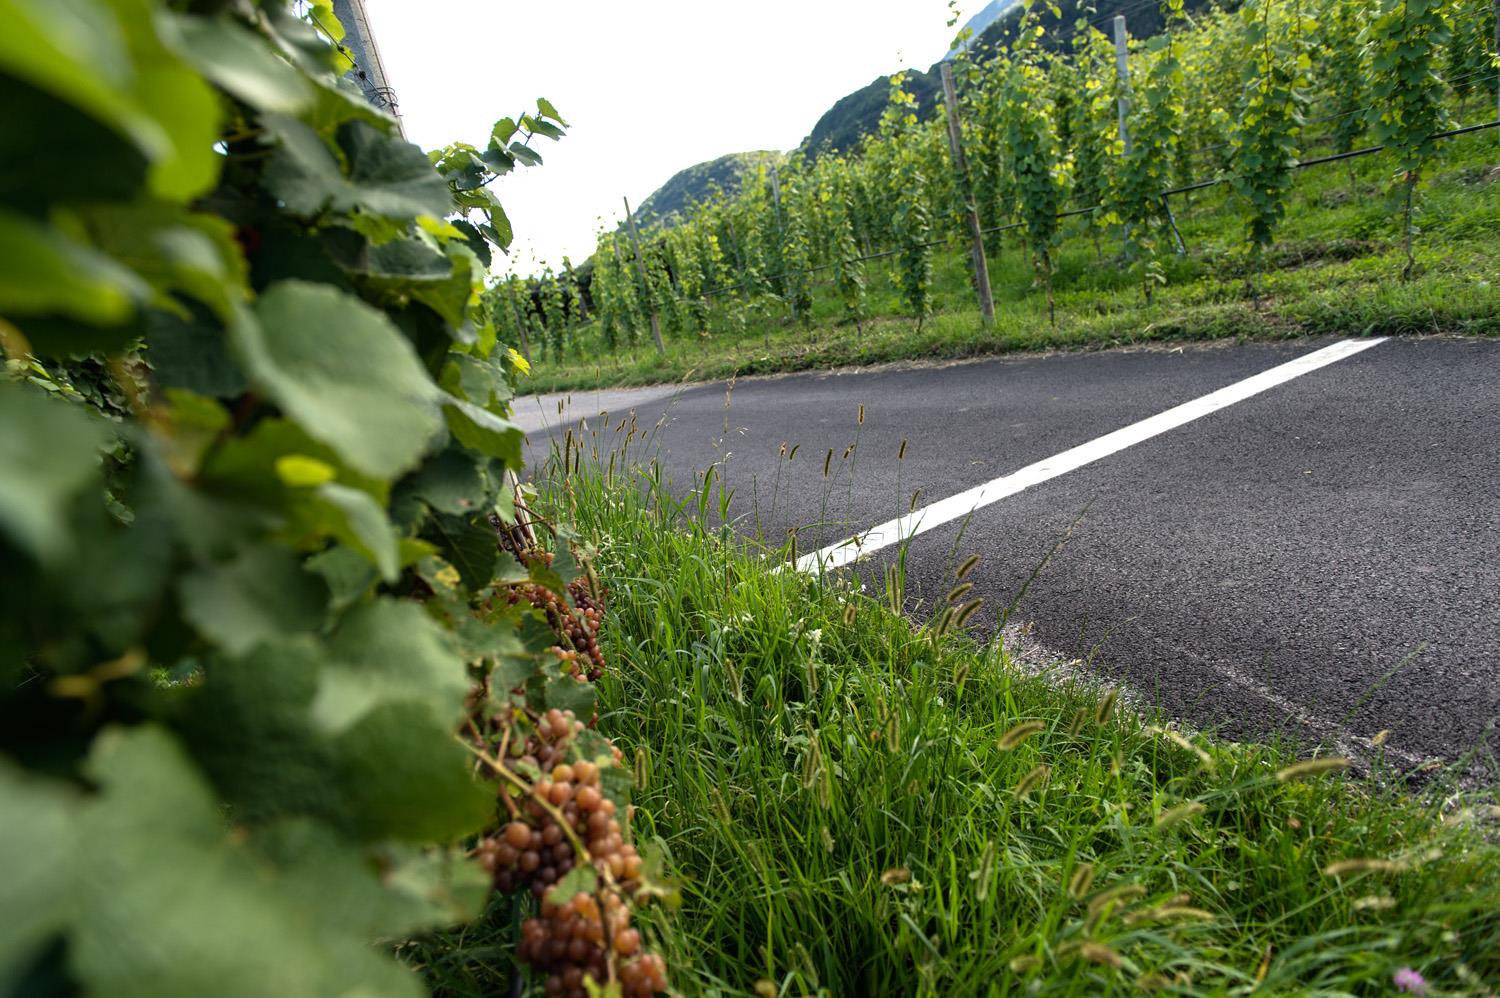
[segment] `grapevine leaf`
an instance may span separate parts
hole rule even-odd
[[[495,123],[492,129],[491,140],[492,148],[503,149],[517,131],[518,127],[516,123],[512,118],[507,117],[501,119]]]
[[[373,564],[386,582],[394,582],[399,574],[399,560],[396,532],[383,510],[367,492],[330,482],[317,486],[316,497],[333,515],[334,535]]]
[[[473,832],[494,817],[493,789],[486,790],[468,775],[472,758],[453,738],[451,732],[460,715],[457,710],[441,721],[424,704],[389,702],[375,708],[334,742],[341,762],[338,775],[351,811],[355,829],[367,838],[392,837],[409,841],[448,841]]]
[[[471,662],[486,659],[499,662],[514,659],[523,660],[528,675],[535,668],[532,652],[518,634],[519,607],[512,607],[488,620],[482,620],[469,613],[455,619],[455,632],[462,646],[463,655]],[[524,680],[522,675],[512,686]]]
[[[346,546],[336,545],[307,560],[307,568],[322,576],[331,593],[330,610],[335,613],[341,613],[367,592],[379,576],[368,558]]]
[[[422,993],[413,975],[378,956],[357,930],[320,917],[317,904],[286,889],[283,876],[227,833],[214,797],[173,739],[160,728],[108,729],[96,740],[87,771],[102,791],[80,817],[89,841],[74,854],[77,921],[69,945],[69,968],[88,992],[135,998],[183,998],[210,993],[228,998],[249,998],[269,992],[284,994],[372,993],[414,997]],[[315,879],[309,891],[323,898],[348,889],[340,871],[304,869],[296,872]]]
[[[555,121],[561,125],[567,126],[567,123],[559,114],[552,103],[545,98],[538,98],[537,103],[538,109],[541,114]]]
[[[670,864],[670,850],[666,842],[659,836],[654,836],[651,841],[637,845],[642,862],[639,891],[646,896],[659,898],[670,909],[675,909],[681,905],[681,885],[666,872]]]
[[[338,806],[339,790],[333,778],[334,756],[330,746],[310,722],[310,709],[327,656],[313,638],[276,636],[244,656],[215,656],[206,665],[202,686],[194,691],[189,706],[176,725],[221,797],[231,804],[239,820],[257,825],[276,817],[299,814],[332,815]]]
[[[264,544],[248,548],[227,563],[196,568],[182,578],[177,589],[185,618],[206,637],[234,655],[246,652],[257,644],[283,634],[312,632],[321,625],[328,592],[320,579],[304,571],[296,557],[284,547]]]
[[[330,662],[324,667],[312,714],[321,729],[335,733],[344,731],[379,706],[390,703],[416,703],[438,722],[451,725],[459,718],[468,686],[462,662],[445,631],[415,603],[385,599],[351,609],[329,642]]]
[[[443,557],[460,575],[463,586],[471,591],[476,591],[490,584],[494,577],[498,556],[496,534],[489,525],[463,516],[437,514],[432,517],[424,533],[427,538],[435,543]]]
[[[0,758],[0,809],[7,817],[0,825],[0,855],[25,859],[6,865],[6,876],[0,879],[0,911],[6,912],[6,931],[0,934],[0,990],[13,994],[15,972],[29,964],[30,958],[46,940],[65,925],[74,899],[58,887],[69,882],[78,850],[80,800],[63,785],[51,784],[29,777]]]
[[[75,214],[80,227],[87,232],[95,247],[124,264],[156,290],[157,307],[180,312],[183,308],[167,294],[182,291],[213,309],[220,318],[228,318],[234,306],[248,297],[248,281],[244,262],[234,238],[234,227],[222,218],[189,211],[168,203],[139,201],[131,204],[100,204],[77,209]]]
[[[266,170],[265,185],[295,213],[312,217],[325,209],[368,212],[372,214],[411,219],[426,215],[441,217],[453,208],[448,185],[432,168],[422,150],[396,136],[387,135],[365,121],[353,120],[338,126],[337,141],[350,167],[346,176],[319,134],[298,120],[269,114],[264,121],[279,143]]]
[[[566,904],[577,894],[592,894],[598,889],[598,873],[591,864],[583,863],[574,867],[554,884],[546,893],[545,900],[559,906]]]
[[[346,269],[374,279],[385,280],[394,290],[403,290],[406,282],[445,280],[452,274],[453,263],[427,239],[411,238],[399,238],[379,245],[362,244],[356,251],[339,253],[335,256]]]
[[[458,218],[451,221],[454,227],[464,239],[466,244],[475,255],[485,269],[489,268],[493,261],[489,242],[481,231],[472,223],[465,219]]]
[[[354,471],[344,464],[333,449],[315,440],[294,423],[278,418],[266,418],[257,423],[251,433],[222,442],[209,457],[201,474],[204,483],[214,491],[239,496],[273,507],[284,500],[286,489],[278,468],[286,458],[311,459],[336,468],[335,481],[368,492],[378,498],[384,494],[383,482]]]
[[[441,401],[448,428],[455,438],[464,446],[504,461],[508,466],[520,468],[522,464],[523,431],[513,423],[471,403],[446,394]]]
[[[497,245],[503,250],[509,247],[513,240],[513,230],[511,222],[502,207],[497,202],[488,208],[494,234],[493,238]]]
[[[535,690],[541,705],[546,709],[571,710],[580,717],[587,718],[595,711],[596,693],[593,683],[581,682],[572,676],[559,675],[543,680],[535,676],[533,682],[538,684]]]
[[[509,692],[525,685],[535,671],[535,662],[529,659],[520,657],[503,657],[489,675],[489,685],[492,695],[502,698]]]
[[[433,401],[438,394],[411,345],[383,313],[335,289],[298,281],[286,281],[274,285],[259,298],[253,316],[245,315],[231,326],[231,343],[251,379],[311,436],[331,446],[355,469],[377,477],[389,477],[414,465],[439,425]]]
[[[403,855],[387,856],[388,869],[383,873],[382,882],[393,893],[401,894],[424,916],[426,924],[416,928],[434,928],[475,919],[484,909],[485,902],[493,887],[492,877],[479,865],[468,860],[460,849],[417,849],[406,847]],[[391,935],[389,930],[382,933],[370,933],[371,937]],[[410,932],[412,928],[403,924],[403,930]]]
[[[538,165],[543,161],[539,153],[518,141],[509,143],[508,152],[526,166],[533,166]]]
[[[352,266],[362,271],[362,286],[393,302],[412,299],[427,305],[452,327],[460,327],[468,323],[467,307],[473,292],[473,255],[456,250],[445,253],[431,246],[429,241],[402,239],[372,247]]]
[[[250,31],[228,18],[169,14],[167,23],[175,26],[182,55],[203,75],[245,103],[264,111],[288,114],[301,113],[311,101],[312,93],[306,78],[289,63],[277,55]]]
[[[0,382],[0,466],[6,470],[0,477],[0,535],[42,560],[51,562],[65,556],[72,546],[65,519],[68,502],[99,474],[99,449],[109,437],[103,427],[74,407],[10,383]]]
[[[495,411],[498,406],[509,401],[514,393],[500,368],[496,364],[464,354],[456,354],[451,357],[442,377],[441,386],[451,394],[457,395],[483,408]]]
[[[482,508],[491,490],[480,464],[472,453],[460,447],[451,446],[424,462],[421,468],[398,486],[398,496],[410,495],[423,501],[434,511],[456,515],[471,514]]]
[[[111,165],[108,170],[91,172],[88,179],[89,198],[101,201],[129,199],[145,187],[150,164],[144,152],[125,135],[57,95],[5,74],[6,128],[0,131],[0,202],[25,210],[77,198],[79,191],[76,155],[79,149],[88,149],[91,160]]]
[[[208,189],[217,174],[221,158],[211,148],[217,137],[219,106],[216,96],[199,76],[164,46],[155,31],[152,4],[145,0],[0,0],[0,22],[7,27],[0,35],[0,69],[75,106],[129,138],[151,160],[150,181],[153,191],[162,196],[187,199]]]
[[[105,324],[122,322],[134,312],[134,303],[147,297],[150,289],[137,275],[104,255],[0,207],[0,257],[7,261],[0,271],[0,311],[11,316],[56,313],[87,322]],[[46,342],[36,345],[46,350]]]
[[[156,374],[157,381],[164,387],[185,389],[201,395],[225,398],[241,394],[246,386],[245,378],[230,356],[225,335],[204,309],[188,306],[189,317],[154,309],[145,314],[145,327],[149,347],[145,357]]]

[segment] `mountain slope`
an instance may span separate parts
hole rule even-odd
[[[989,4],[965,23],[963,30],[969,33],[964,42],[956,45],[944,56],[944,60],[953,58],[960,52],[973,47],[987,29],[999,19],[1019,7],[1023,0],[992,0]]]
[[[891,75],[877,78],[866,86],[840,99],[821,117],[802,144],[803,150],[817,154],[825,152],[844,153],[855,147],[866,135],[874,132],[889,98]],[[926,119],[941,96],[941,84],[934,64],[933,71],[907,70],[905,89],[917,99],[917,116]]]
[[[784,163],[786,158],[784,153],[763,150],[730,154],[680,170],[635,209],[638,224],[668,226],[693,203],[708,199],[715,188],[731,194],[738,191],[743,178],[763,164]]]

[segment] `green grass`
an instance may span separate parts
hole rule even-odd
[[[1117,263],[1118,235],[1106,241],[1102,263],[1076,219],[1066,223],[1056,271],[1057,325],[1049,326],[1044,297],[1012,234],[989,262],[996,306],[996,327],[983,329],[970,287],[967,250],[955,244],[935,250],[937,312],[920,325],[902,313],[891,260],[868,264],[870,317],[860,330],[841,320],[829,286],[818,288],[810,328],[791,321],[779,302],[752,301],[742,326],[718,309],[707,340],[670,338],[664,359],[645,343],[611,354],[591,326],[577,331],[572,352],[559,361],[538,356],[530,386],[537,391],[654,383],[908,360],[958,358],[1023,350],[1074,349],[1180,339],[1275,338],[1309,334],[1500,333],[1500,180],[1492,172],[1500,162],[1498,134],[1491,130],[1447,140],[1422,192],[1417,277],[1401,284],[1400,213],[1384,193],[1393,168],[1386,153],[1299,171],[1270,271],[1257,277],[1259,302],[1251,295],[1238,248],[1244,228],[1232,195],[1222,186],[1173,202],[1190,254],[1163,260],[1169,284],[1144,306],[1137,276]]]
[[[1314,748],[1227,742],[1127,710],[1098,689],[1017,667],[1005,646],[920,627],[890,611],[892,593],[771,571],[767,553],[726,527],[713,527],[715,496],[678,501],[645,478],[607,484],[588,470],[547,487],[543,505],[592,540],[610,601],[599,724],[635,763],[636,839],[661,842],[684,885],[681,909],[645,915],[681,995],[1070,995],[1135,994],[1144,986],[1182,995],[1388,995],[1396,969],[1413,966],[1433,985],[1429,994],[1491,995],[1500,979],[1500,847],[1495,843],[1496,793],[1461,789],[1452,774],[1435,773],[1420,788],[1401,783],[1373,750],[1368,777],[1333,774],[1281,781],[1276,774]],[[503,904],[429,969],[442,994],[498,993],[506,984],[503,948],[510,916]],[[1330,875],[1330,865],[1353,860],[1379,861],[1379,867]],[[1007,749],[1021,724],[1037,731]]]

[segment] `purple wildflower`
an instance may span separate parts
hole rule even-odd
[[[1427,983],[1421,974],[1409,967],[1402,967],[1396,971],[1393,977],[1393,981],[1398,991],[1419,996],[1425,995],[1427,990]]]

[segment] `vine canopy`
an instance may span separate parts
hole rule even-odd
[[[497,697],[524,686],[528,705],[585,709],[588,693],[547,659],[535,620],[489,595],[529,570],[497,550],[495,530],[516,508],[505,470],[520,467],[522,434],[506,417],[520,359],[475,305],[494,250],[508,245],[511,230],[491,185],[500,174],[541,161],[532,139],[561,137],[564,123],[550,103],[496,125],[485,148],[457,145],[427,155],[339,78],[349,62],[329,40],[329,5],[314,3],[317,27],[278,1],[0,0],[0,259],[0,345],[7,359],[0,390],[0,858],[0,991],[49,986],[117,996],[421,994],[419,979],[370,945],[474,915],[490,885],[458,843],[495,819],[496,793],[473,778],[472,758],[454,737],[477,677],[502,669]],[[561,557],[533,580],[561,593],[573,561]]]

